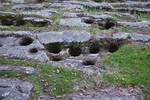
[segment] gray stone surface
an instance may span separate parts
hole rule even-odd
[[[89,33],[85,31],[82,31],[78,30],[80,31],[76,30],[65,30],[67,31],[59,32],[41,32],[37,34],[37,36],[40,42],[44,44],[52,43],[61,42],[67,42],[65,43],[74,42],[85,42],[90,40],[91,38],[91,37],[90,33]]]
[[[42,49],[44,49],[44,46],[37,40],[33,37],[29,36],[22,36],[24,35],[17,37],[17,35],[12,35],[10,31],[10,34],[6,32],[7,35],[6,36],[4,31],[3,33],[5,34],[1,34],[0,37],[0,41],[1,45],[0,50],[0,56],[10,57],[11,58],[26,59],[35,60],[39,61],[44,62],[48,61],[48,58],[46,54]],[[28,38],[32,40],[32,39],[34,40],[30,42],[32,43],[29,43],[27,42],[31,40],[28,40]],[[23,42],[22,44],[20,43]],[[26,39],[27,37],[27,41]]]
[[[150,28],[150,21],[144,21],[142,22],[117,22],[119,26],[123,26],[131,28]]]
[[[0,65],[0,71],[14,71],[23,73],[27,74],[31,74],[39,72],[38,71],[38,70],[32,67],[16,66],[14,65]]]
[[[60,19],[59,24],[59,25],[66,26],[72,26],[85,27],[92,26],[89,24],[87,24],[83,22],[81,18],[68,18],[64,19]]]
[[[0,79],[0,99],[3,100],[29,100],[33,87],[33,86],[30,82],[24,81],[17,79]]]
[[[113,38],[116,39],[129,39],[133,41],[139,41],[146,42],[150,41],[150,35],[143,34],[137,33],[128,33],[121,32],[113,34]]]
[[[65,100],[63,99],[68,100],[143,100],[142,93],[142,92],[139,88],[135,88],[129,87],[129,88],[113,87],[109,87],[111,88],[100,89],[96,91],[89,91],[77,94],[77,93],[72,94],[63,98],[58,99],[61,100]]]

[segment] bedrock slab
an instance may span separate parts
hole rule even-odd
[[[38,70],[32,67],[19,66],[11,65],[0,65],[0,71],[14,71],[22,73],[29,74],[37,73],[38,71]]]
[[[0,79],[0,99],[3,100],[29,100],[33,87],[33,86],[30,82],[24,81],[17,79]]]
[[[91,25],[84,22],[83,22],[81,18],[63,18],[65,19],[60,19],[59,24],[59,25],[66,26],[72,26],[85,27],[91,26]]]
[[[8,32],[2,31],[4,32],[0,32],[0,56],[3,56],[11,58],[26,59],[30,60],[34,60],[38,61],[45,62],[49,60],[45,52],[44,50],[43,52],[44,46],[32,35],[28,35],[33,33],[23,32],[26,34],[20,35],[22,34],[21,31],[17,32]]]
[[[63,99],[68,100],[143,100],[142,91],[138,88],[133,88],[131,87],[127,88],[115,87],[112,87],[108,88],[102,89],[95,91],[89,91],[81,93],[75,93],[67,96],[63,98],[57,99],[60,100],[65,100]]]
[[[59,32],[43,32],[37,33],[37,36],[40,42],[44,44],[52,43],[65,42],[63,43],[67,42],[65,43],[78,42],[85,42],[90,40],[91,38],[91,37],[90,33],[89,33],[85,31],[71,30],[65,30],[67,31]]]

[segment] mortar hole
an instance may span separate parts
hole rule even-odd
[[[59,43],[50,43],[52,44],[47,44],[46,46],[46,50],[47,48],[48,52],[57,54],[57,53],[61,52],[62,48],[62,45]]]
[[[72,56],[79,56],[80,55],[82,51],[80,47],[72,46],[69,48],[69,54]]]
[[[95,65],[95,61],[93,60],[85,60],[81,63],[83,63],[83,65]]]
[[[25,46],[30,45],[33,41],[33,39],[29,37],[25,37],[21,39],[20,44],[21,46]]]
[[[90,53],[95,54],[99,52],[100,51],[100,47],[98,43],[94,43],[89,46],[89,51]]]
[[[83,20],[86,24],[90,24],[94,23],[94,20],[90,18],[84,18]]]
[[[119,48],[119,45],[117,44],[110,44],[108,48],[108,51],[112,53],[116,52]]]
[[[0,44],[0,48],[1,47],[4,45]]]
[[[37,48],[33,48],[28,51],[31,53],[37,53],[38,51],[38,49]]]

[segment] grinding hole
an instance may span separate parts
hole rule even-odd
[[[117,51],[119,49],[119,45],[117,44],[113,44],[115,43],[111,44],[108,46],[108,51],[112,53]]]
[[[92,43],[89,47],[89,52],[93,54],[99,53],[100,49],[100,47],[98,43],[96,42]]]
[[[58,43],[50,43],[52,44],[48,44],[47,43],[46,48],[48,51],[48,52],[57,54],[57,53],[61,52],[62,48],[62,44]]]
[[[37,53],[38,51],[38,49],[37,48],[33,48],[28,51],[31,53]]]
[[[110,19],[108,19],[107,21],[106,19],[106,24],[104,25],[105,29],[109,29],[115,26],[115,21],[114,21]]]
[[[71,46],[69,49],[69,54],[72,56],[79,56],[80,55],[82,51],[80,47],[75,46]]]
[[[84,18],[83,20],[86,24],[90,24],[94,23],[94,20],[90,18]]]
[[[83,65],[95,65],[95,61],[93,60],[85,60],[81,63],[83,63]]]
[[[4,45],[0,44],[0,48],[1,47]]]
[[[33,39],[29,37],[25,37],[21,39],[20,44],[21,46],[25,46],[30,45],[33,41]]]

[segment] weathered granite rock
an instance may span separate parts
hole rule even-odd
[[[115,87],[111,87],[109,88],[102,89],[95,91],[89,91],[81,93],[75,93],[67,96],[63,98],[58,99],[61,100],[65,100],[63,99],[68,100],[143,100],[143,97],[141,89],[137,88],[133,88],[131,87],[127,88]]]
[[[65,30],[67,31],[59,32],[41,32],[37,34],[37,36],[40,42],[44,44],[53,43],[62,42],[66,43],[77,42],[85,42],[90,40],[91,38],[91,37],[90,33],[89,33],[85,31],[70,30]]]
[[[0,34],[0,41],[1,45],[0,50],[0,56],[4,56],[12,58],[26,59],[35,60],[39,61],[44,62],[48,61],[48,58],[46,54],[42,49],[44,49],[44,46],[37,40],[32,36],[27,36],[27,33],[26,36],[22,35],[23,36],[19,35],[13,35],[12,36],[11,31],[10,34],[6,32],[2,32],[5,34]],[[12,32],[14,34],[16,33],[14,31],[14,33]]]
[[[33,86],[30,82],[24,81],[17,79],[0,79],[0,99],[3,100],[29,100],[33,87]]]
[[[32,15],[33,17],[33,15],[45,17],[49,17],[53,15],[55,12],[51,10],[47,9],[43,10],[37,10],[39,11],[35,10],[25,11],[21,12],[22,14],[30,16],[28,15]]]
[[[66,26],[74,26],[83,27],[87,27],[91,25],[89,24],[85,24],[87,23],[83,22],[81,18],[67,18],[63,19],[60,19],[59,24],[59,25]]]
[[[118,25],[121,26],[129,27],[134,28],[150,28],[150,21],[144,21],[140,22],[117,22]]]
[[[107,3],[97,3],[93,1],[64,1],[64,3],[68,3],[81,5],[87,8],[101,9],[108,10],[112,9],[113,7],[112,8],[111,4]]]
[[[71,10],[75,11],[79,11],[83,9],[83,6],[78,4],[74,4],[61,2],[54,2],[56,3],[52,3],[51,6],[53,8],[58,8],[56,9],[60,8],[59,9],[67,10],[71,11]]]
[[[150,8],[150,2],[144,2],[132,1],[128,1],[126,2],[116,3],[112,3],[110,4],[114,7],[129,7],[136,8],[134,7],[143,8]]]
[[[0,71],[14,71],[23,73],[28,74],[30,74],[37,73],[37,69],[36,69],[32,67],[16,66],[12,65],[0,65]]]
[[[141,13],[150,14],[150,9],[142,8],[137,8],[125,7],[126,8],[122,7],[117,7],[119,8],[115,8],[113,9],[121,12],[126,12],[137,13]]]
[[[45,4],[16,4],[12,6],[12,9],[15,10],[40,10],[44,8]],[[17,0],[20,1],[22,0]]]
[[[128,33],[120,32],[118,33],[114,33],[113,35],[113,39],[128,39],[134,41],[139,41],[146,42],[150,41],[150,35],[143,34],[135,33]]]

